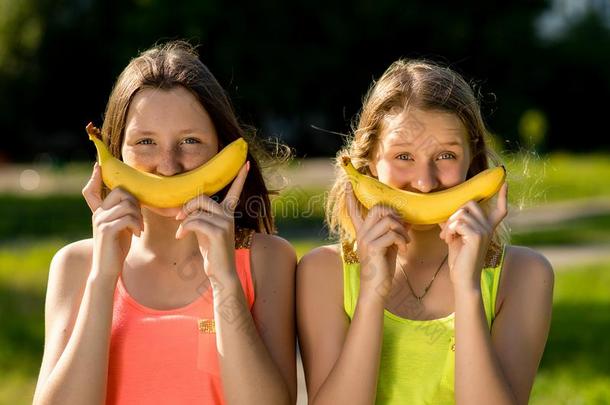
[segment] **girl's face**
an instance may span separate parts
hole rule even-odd
[[[379,181],[397,188],[414,192],[426,193],[438,191],[452,187],[464,181],[471,162],[471,156],[466,129],[460,119],[454,114],[436,111],[426,111],[418,109],[412,109],[406,112],[387,118],[383,123],[377,147],[369,167],[372,173]],[[429,229],[435,226],[412,227],[414,229]]]
[[[140,90],[134,97],[129,107],[126,122],[124,139],[121,150],[123,161],[138,170],[164,176],[171,176],[194,169],[205,163],[218,153],[219,141],[215,128],[208,113],[195,96],[183,87],[178,86],[169,90],[154,89],[148,88]],[[162,216],[175,216],[181,208],[162,209],[147,207]]]

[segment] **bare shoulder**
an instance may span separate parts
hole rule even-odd
[[[47,293],[48,298],[46,303],[50,303],[49,298],[53,296],[60,301],[63,298],[70,298],[74,293],[80,294],[89,275],[92,261],[93,243],[92,239],[84,239],[68,244],[57,251],[52,260],[49,271],[49,279]]]
[[[519,279],[530,279],[534,278],[542,280],[552,280],[554,277],[554,272],[550,263],[546,257],[540,253],[530,248],[521,246],[508,246],[504,265],[504,269],[508,269],[507,273],[516,275]]]
[[[299,262],[297,269],[297,289],[302,291],[306,290],[315,291],[320,295],[327,293],[332,296],[342,295],[343,285],[342,263],[340,247],[337,243],[333,245],[326,245],[315,248],[303,256]]]
[[[519,297],[519,299],[527,299],[528,296],[535,295],[543,295],[552,294],[554,282],[554,271],[551,264],[545,256],[538,252],[530,248],[521,246],[508,246],[506,250],[500,286],[500,294],[502,301],[508,297]]]
[[[287,258],[294,258],[296,261],[296,256],[294,248],[287,240],[276,235],[261,233],[253,233],[251,248],[253,254],[268,255],[272,255],[276,258],[276,255],[284,256]]]
[[[93,239],[84,239],[69,244],[61,248],[53,257],[51,264],[50,272],[55,273],[60,272],[65,273],[71,277],[88,276],[92,261],[93,245]]]
[[[325,245],[313,249],[302,257],[298,264],[299,271],[315,272],[316,271],[326,272],[331,268],[340,269],[342,265],[340,248],[338,244],[334,244],[330,245]]]
[[[260,233],[253,233],[252,240],[250,248],[252,271],[254,279],[255,289],[258,282],[265,280],[266,285],[272,280],[293,280],[297,260],[295,251],[293,247],[287,240],[275,235]]]

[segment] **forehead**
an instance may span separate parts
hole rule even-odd
[[[387,117],[383,122],[381,130],[380,142],[387,147],[395,146],[418,147],[428,148],[435,146],[460,146],[464,147],[467,143],[467,131],[460,119],[455,114],[438,111],[427,111],[416,109],[411,110]]]
[[[204,125],[208,123],[209,117],[205,109],[193,94],[181,86],[179,86],[169,89],[163,89],[145,88],[138,91],[135,95],[129,107],[127,117],[127,126],[147,124],[165,126],[175,123],[180,123],[188,122],[194,125]]]

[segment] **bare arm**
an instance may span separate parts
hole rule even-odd
[[[204,195],[198,196],[186,203],[177,219],[183,219],[176,233],[176,238],[182,238],[188,232],[195,232],[203,259],[204,269],[212,287],[218,356],[225,397],[228,404],[288,404],[294,402],[294,336],[293,327],[295,253],[291,246],[281,238],[265,235],[256,235],[251,248],[251,262],[253,275],[264,278],[257,283],[254,312],[256,323],[248,307],[244,293],[235,268],[234,249],[234,211],[247,175],[249,164],[245,164],[233,182],[223,201],[219,203]],[[257,327],[263,333],[263,338],[258,334]],[[265,328],[269,328],[269,333],[265,333]]]
[[[114,290],[134,233],[140,234],[142,227],[142,219],[139,205],[133,196],[116,187],[102,202],[101,195],[101,171],[96,164],[90,180],[83,190],[83,194],[93,213],[93,240],[81,241],[61,249],[53,258],[50,269],[45,311],[45,351],[34,399],[34,404],[101,404],[105,403],[110,335]]]
[[[354,318],[351,325],[343,307],[343,282],[341,260],[335,248],[323,247],[314,250],[301,259],[297,273],[297,313],[300,347],[302,355],[310,404],[374,404],[375,398],[382,339],[383,313],[383,300],[365,296],[360,298],[356,306]]]
[[[75,251],[75,246],[69,246],[56,253],[51,265],[47,294],[45,314],[45,350],[34,400],[34,404],[54,404],[77,403],[103,404],[105,400],[110,326],[112,319],[112,306],[113,288],[95,280],[88,280],[84,262]]]
[[[284,240],[270,235],[256,234],[251,248],[251,264],[256,283],[255,303],[251,314],[239,282],[214,291],[217,338],[222,381],[226,399],[228,404],[294,404],[296,400],[295,334],[294,329],[294,278],[296,258],[293,248]]]
[[[373,404],[375,400],[383,335],[384,307],[392,284],[393,274],[398,249],[406,249],[409,238],[406,226],[393,209],[379,205],[374,206],[363,219],[356,199],[348,182],[347,197],[348,211],[356,232],[358,258],[360,263],[360,289],[353,319],[350,325],[343,310],[343,289],[342,264],[338,253],[325,248],[312,251],[299,263],[298,278],[299,328],[310,404]],[[323,347],[323,357],[314,352],[314,348]]]
[[[486,403],[503,404],[527,404],[536,373],[544,348],[550,326],[554,275],[550,264],[540,255],[530,250],[521,248],[510,248],[504,264],[502,286],[505,297],[494,322],[491,337],[488,331],[480,295],[475,292],[471,294],[456,294],[456,402],[466,404]]]

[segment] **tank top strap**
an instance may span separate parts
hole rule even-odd
[[[360,280],[359,263],[357,255],[354,250],[353,242],[345,241],[340,241],[343,276],[343,280],[344,310],[351,320],[354,314],[360,286]]]
[[[496,304],[499,285],[506,249],[506,245],[503,245],[492,243],[489,248],[487,253],[483,270],[481,276],[482,297],[488,326],[491,331],[496,312]]]
[[[235,231],[235,253],[236,269],[242,285],[249,309],[252,309],[255,299],[255,294],[254,283],[251,268],[250,254],[252,241],[255,230],[247,228],[237,228]]]
[[[235,249],[250,249],[252,241],[252,238],[255,232],[255,229],[245,228],[235,228]]]

